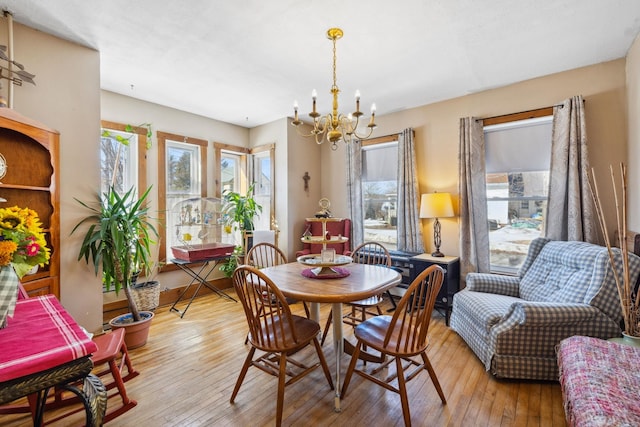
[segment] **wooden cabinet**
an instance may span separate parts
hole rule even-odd
[[[2,203],[3,207],[17,206],[30,208],[36,211],[42,223],[51,252],[50,263],[44,267],[40,267],[37,273],[23,277],[22,282],[30,296],[50,294],[60,297],[59,284],[59,232],[60,228],[59,213],[59,133],[8,108],[0,108],[0,152],[6,160],[7,168],[6,175],[0,179],[0,196],[7,201]]]
[[[438,265],[444,269],[444,278],[442,286],[438,294],[435,304],[435,308],[445,316],[446,324],[448,327],[453,301],[453,297],[460,289],[460,261],[458,257],[449,256],[439,257],[434,257],[428,254],[421,254],[410,258],[411,268],[411,281],[427,268],[432,265]]]

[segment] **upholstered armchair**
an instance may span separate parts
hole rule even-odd
[[[335,249],[336,254],[346,255],[350,255],[351,222],[349,218],[345,218],[340,221],[331,221],[326,223],[326,230],[333,236],[341,235],[348,238],[349,240],[343,243],[327,244],[327,249]],[[320,254],[323,248],[323,244],[307,243],[303,243],[303,249],[296,252],[296,257],[312,254]],[[305,221],[304,230],[308,228],[313,236],[321,236],[323,224],[321,222],[311,221],[313,222]]]
[[[562,339],[576,335],[582,335],[606,339],[621,335],[621,309],[615,281],[606,247],[581,242],[553,241],[539,237],[531,243],[528,254],[518,276],[477,273],[467,274],[466,288],[454,295],[450,325],[459,334],[484,364],[486,370],[498,377],[543,380],[558,380],[556,347]],[[640,258],[630,253],[631,279],[636,282],[640,273]],[[622,273],[622,258],[618,250],[614,249],[618,272]]]

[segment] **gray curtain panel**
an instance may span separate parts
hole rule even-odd
[[[364,235],[363,218],[363,208],[362,185],[361,179],[362,173],[362,147],[359,140],[355,140],[347,146],[346,152],[347,156],[347,189],[348,207],[352,226],[351,243],[353,249],[363,242]]]
[[[420,196],[418,188],[417,175],[417,168],[415,158],[415,153],[414,132],[412,128],[406,128],[398,136],[398,204],[397,208],[398,216],[397,230],[398,240],[397,249],[412,252],[424,252],[424,246],[422,234],[421,224],[419,216],[419,204]]]
[[[565,100],[561,104],[554,107],[552,137],[549,194],[545,228],[547,237],[554,240],[577,241],[584,241],[592,243],[601,243],[597,229],[597,220],[592,200],[589,192],[588,179],[589,168],[584,103],[582,96],[575,96]]]
[[[460,118],[459,167],[460,226],[460,244],[461,278],[465,278],[468,272],[489,272],[490,264],[489,230],[487,214],[485,152],[483,121],[472,117]]]

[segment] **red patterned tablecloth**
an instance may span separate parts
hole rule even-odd
[[[558,350],[558,362],[566,416],[569,426],[640,426],[640,420],[640,349],[627,345],[584,336],[574,336],[561,341]]]
[[[53,295],[49,295],[17,301],[14,316],[8,319],[8,326],[0,331],[0,382],[6,381],[49,369],[71,361],[91,354],[98,349],[95,344]]]

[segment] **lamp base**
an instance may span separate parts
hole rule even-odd
[[[431,256],[436,257],[444,257],[445,255],[441,252],[438,250],[437,250],[431,254]]]

